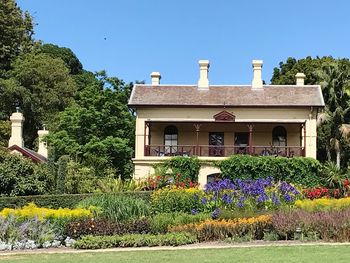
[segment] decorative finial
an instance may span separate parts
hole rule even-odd
[[[20,107],[18,106],[16,106],[16,112],[19,113],[20,111]]]
[[[43,130],[46,130],[46,124],[41,125],[43,126]]]

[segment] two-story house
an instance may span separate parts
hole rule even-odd
[[[289,157],[300,156],[316,158],[316,120],[318,113],[325,107],[320,85],[304,85],[305,74],[301,73],[296,73],[296,85],[263,85],[261,74],[263,64],[261,60],[253,60],[253,79],[251,85],[209,85],[208,73],[209,69],[209,60],[199,60],[200,76],[197,85],[166,85],[160,83],[161,76],[159,72],[151,72],[151,84],[136,84],[133,89],[129,103],[129,107],[135,109],[137,114],[136,120],[135,157],[133,161],[135,168],[134,174],[135,178],[141,178],[153,173],[152,165],[172,156],[197,156],[201,160],[210,161],[201,168],[199,179],[201,185],[205,184],[209,175],[221,172],[209,162],[220,160],[235,154],[266,155]]]

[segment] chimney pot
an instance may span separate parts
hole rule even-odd
[[[252,88],[255,89],[261,89],[263,88],[262,73],[262,69],[263,61],[261,60],[254,60],[252,61],[253,71],[253,75]]]
[[[199,60],[200,73],[200,77],[198,81],[198,88],[201,89],[205,89],[203,90],[209,89],[209,83],[208,74],[210,65],[209,60]]]
[[[305,77],[306,77],[304,73],[298,73],[295,75],[296,79],[296,85],[301,86],[305,85],[304,84]]]
[[[149,75],[151,76],[151,81],[152,85],[160,85],[161,74],[158,72],[153,72]]]

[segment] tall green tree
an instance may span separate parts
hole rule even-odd
[[[320,79],[320,84],[322,88],[324,98],[327,103],[326,104],[325,110],[319,117],[320,123],[324,124],[324,129],[328,129],[328,133],[322,135],[326,138],[326,142],[325,146],[328,160],[331,160],[331,149],[335,152],[337,166],[340,168],[341,162],[341,155],[342,145],[341,141],[343,140],[347,141],[350,131],[350,127],[349,123],[350,119],[350,66],[341,62],[335,63],[324,63],[320,70],[317,70],[315,75]]]
[[[54,58],[60,58],[64,61],[66,65],[70,70],[70,74],[74,75],[82,73],[83,69],[83,67],[80,61],[77,57],[72,51],[71,49],[64,47],[60,47],[56,45],[52,44],[43,44],[40,48],[41,53],[47,54]]]
[[[69,155],[72,159],[95,169],[99,176],[103,176],[106,170],[111,168],[114,169],[116,176],[128,177],[131,173],[131,159],[133,150],[134,126],[133,118],[127,107],[126,101],[129,95],[130,85],[116,78],[109,78],[104,72],[100,72],[96,77],[97,82],[88,86],[77,94],[76,100],[74,105],[67,108],[59,115],[59,120],[51,130],[52,131],[48,138],[52,148],[52,153],[58,158],[63,155]]]
[[[25,53],[32,49],[34,43],[32,39],[33,34],[34,34],[32,17],[28,12],[24,12],[19,8],[14,0],[0,0],[0,68],[0,76],[4,75],[6,71],[10,69],[11,62],[20,54]]]
[[[53,58],[46,54],[35,52],[31,52],[20,56],[12,63],[12,70],[8,72],[9,79],[0,79],[0,110],[2,119],[6,121],[14,110],[16,106],[20,106],[25,118],[24,128],[25,132],[24,135],[25,145],[30,148],[33,148],[37,137],[36,133],[43,123],[51,123],[59,112],[64,110],[73,100],[77,88],[75,82],[69,74],[69,70],[61,58]]]

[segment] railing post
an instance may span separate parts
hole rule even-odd
[[[304,138],[304,143],[303,156],[306,157],[306,124],[307,123],[303,124]]]
[[[199,138],[199,133],[201,125],[202,124],[195,123],[194,125],[193,123],[196,133],[196,155],[198,155]]]
[[[248,124],[249,136],[249,154],[252,154],[252,141],[253,137],[252,139],[253,131],[253,126],[254,128],[253,124]]]

